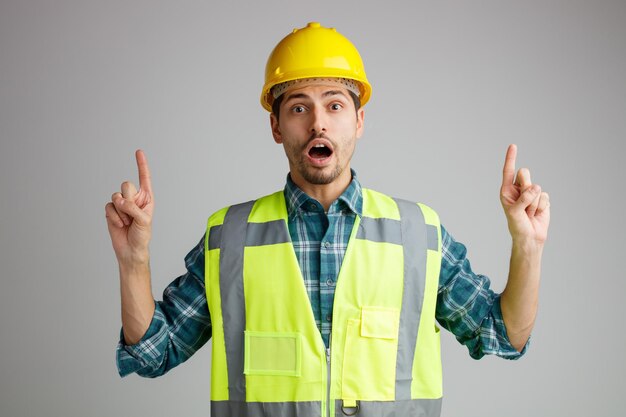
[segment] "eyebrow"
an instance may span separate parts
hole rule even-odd
[[[294,93],[287,96],[284,101],[285,103],[293,99],[311,99],[311,98],[308,94],[300,93]],[[322,95],[323,98],[330,97],[328,96],[340,95],[346,98],[347,98],[346,94],[343,91],[339,90],[327,90],[329,91],[325,91]]]
[[[324,92],[322,96],[325,97],[336,95],[341,95],[347,98],[346,94],[343,91],[339,90],[331,90]]]

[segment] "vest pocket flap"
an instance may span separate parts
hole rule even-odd
[[[281,333],[267,332],[245,331],[245,345],[244,374],[253,375],[301,376],[301,363],[302,359],[301,350],[301,333]]]
[[[396,339],[398,336],[398,330],[400,314],[399,309],[395,308],[368,306],[363,306],[361,312],[361,323],[360,336],[365,337],[387,339]]]

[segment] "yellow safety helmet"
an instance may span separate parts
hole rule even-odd
[[[361,57],[355,46],[345,37],[332,28],[326,28],[315,22],[310,22],[305,28],[295,29],[278,43],[268,58],[265,73],[265,82],[261,95],[261,103],[264,108],[271,112],[274,99],[271,89],[275,86],[284,82],[309,78],[343,78],[355,81],[358,86],[361,105],[365,105],[371,96],[371,86],[368,82]]]

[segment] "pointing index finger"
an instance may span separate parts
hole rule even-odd
[[[151,184],[151,177],[149,168],[146,156],[142,150],[136,150],[136,158],[138,170],[140,190],[144,190],[150,194],[152,193]]]
[[[508,185],[513,184],[515,176],[515,163],[516,159],[517,147],[515,144],[510,144],[507,150],[505,161],[503,169],[503,185]]]

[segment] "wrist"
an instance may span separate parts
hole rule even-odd
[[[135,254],[126,258],[118,260],[119,269],[121,274],[125,276],[129,275],[142,274],[150,270],[149,253],[143,254]]]
[[[512,241],[513,247],[523,250],[525,252],[531,252],[542,251],[545,243],[544,241],[540,241],[536,239],[528,237],[512,237]]]

